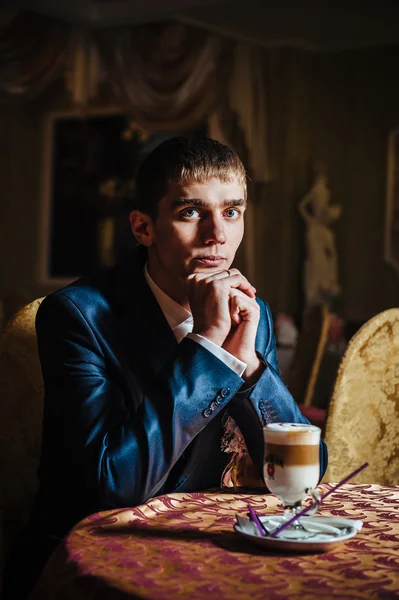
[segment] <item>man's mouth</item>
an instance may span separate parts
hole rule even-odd
[[[226,257],[216,256],[197,256],[199,257],[194,258],[194,264],[199,265],[206,267],[212,267],[214,268],[223,267],[226,261]]]

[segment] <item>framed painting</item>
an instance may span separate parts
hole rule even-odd
[[[399,128],[390,133],[388,140],[388,160],[386,210],[385,237],[384,240],[384,252],[385,260],[391,264],[399,275]]]
[[[55,285],[63,285],[96,269],[112,265],[134,248],[134,241],[130,228],[128,216],[135,204],[135,173],[140,162],[161,141],[179,133],[207,135],[207,124],[197,126],[195,130],[179,132],[175,131],[146,135],[135,126],[131,116],[116,108],[94,110],[84,115],[75,111],[49,113],[45,123],[43,169],[43,186],[40,237],[40,283]]]

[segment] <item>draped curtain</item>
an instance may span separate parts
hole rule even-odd
[[[249,155],[248,158],[253,178],[257,182],[266,182],[270,179],[267,140],[267,129],[266,112],[267,108],[265,74],[262,58],[262,53],[260,47],[250,46],[239,43],[235,45],[233,67],[229,83],[229,102],[231,109],[236,112],[239,126],[244,133]]]
[[[264,182],[269,179],[265,87],[260,49],[239,43],[232,46],[233,56],[227,86],[227,102],[225,108],[220,109],[220,75],[226,55],[221,51],[228,45],[224,38],[178,22],[166,22],[124,27],[95,32],[79,29],[69,24],[30,13],[20,13],[4,30],[0,37],[0,100],[20,98],[23,102],[37,96],[57,79],[63,78],[74,105],[85,108],[96,95],[103,80],[107,80],[113,88],[116,96],[132,115],[136,125],[147,132],[187,128],[210,116],[215,111],[227,108],[233,111],[243,134],[248,152],[247,162],[254,181]],[[229,137],[223,126],[215,132],[215,137]],[[215,123],[211,121],[211,134]]]
[[[220,49],[222,44],[222,39],[179,23],[172,22],[117,30],[98,34],[96,40],[116,93],[132,111],[136,122],[147,131],[187,128],[207,116],[216,102],[216,75]]]
[[[23,13],[17,17],[5,28],[0,36],[0,99],[17,98],[28,100],[37,96],[63,74],[68,59],[71,27],[61,22],[31,14]]]

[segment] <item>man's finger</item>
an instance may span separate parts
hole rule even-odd
[[[233,275],[227,278],[227,282],[231,288],[239,289],[252,298],[255,298],[256,289],[252,286],[246,278],[240,274]]]
[[[204,281],[207,283],[212,283],[213,281],[224,280],[226,285],[228,285],[232,288],[239,289],[252,298],[254,298],[256,293],[256,288],[250,284],[248,280],[236,269],[229,270],[224,270],[215,272],[210,274],[205,272],[193,273],[187,276],[187,282],[194,280],[199,281]]]
[[[250,297],[244,292],[241,289],[237,288],[232,288],[230,294],[231,299],[234,299],[237,304],[241,304],[242,305],[255,307],[258,306],[258,305],[255,298]]]
[[[241,321],[240,311],[240,307],[238,303],[236,295],[232,295],[230,298],[230,315],[233,322],[237,325],[239,325]]]
[[[235,275],[240,275],[245,278],[244,279],[248,281],[246,277],[236,268],[229,268],[230,276]],[[252,288],[256,294],[256,289],[252,284]]]
[[[209,274],[208,273],[200,272],[198,273],[193,273],[187,276],[186,282],[187,281],[191,281],[194,279],[197,281],[201,281],[209,277]]]

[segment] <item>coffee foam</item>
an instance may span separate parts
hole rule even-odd
[[[263,428],[265,442],[281,445],[319,445],[320,437],[320,428],[312,425],[289,423],[271,423]]]

